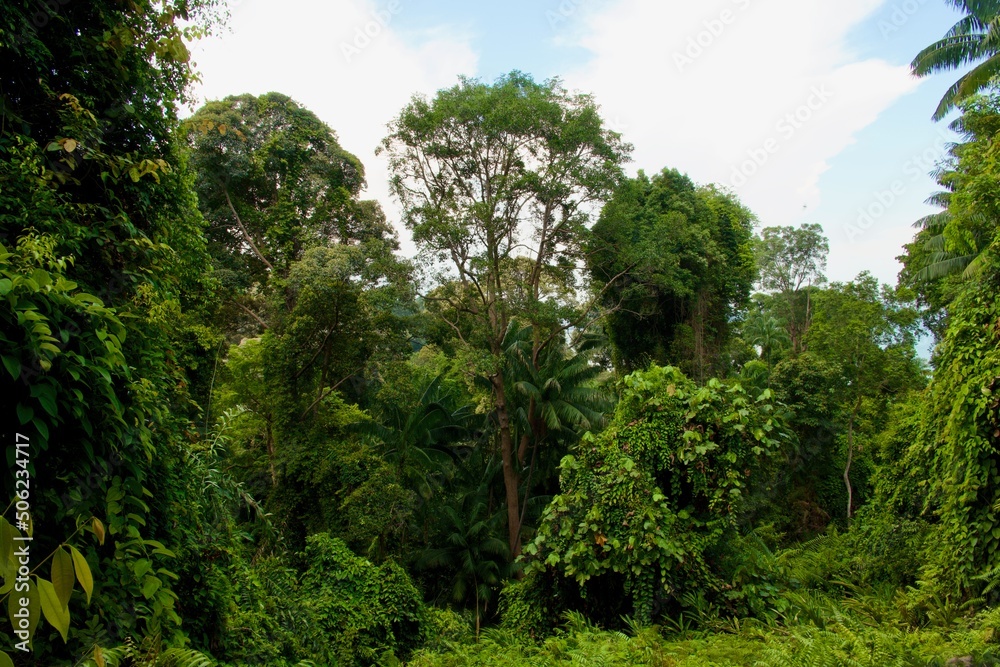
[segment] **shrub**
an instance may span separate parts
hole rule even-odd
[[[583,597],[605,590],[597,605],[608,611],[607,598],[624,601],[613,613],[633,613],[641,623],[652,620],[655,605],[678,600],[687,591],[721,592],[727,586],[707,554],[734,532],[747,488],[779,447],[779,439],[785,436],[768,389],[754,399],[738,383],[726,384],[714,379],[701,388],[676,369],[655,367],[627,376],[621,383],[621,399],[609,428],[599,436],[585,435],[572,456],[565,457],[561,465],[560,492],[547,507],[535,541],[524,548],[534,570],[552,569],[584,586]]]

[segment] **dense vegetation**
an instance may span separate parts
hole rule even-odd
[[[12,624],[0,651],[0,667],[15,665],[523,665],[947,665],[1000,664],[1000,304],[1000,97],[990,92],[1000,3],[956,2],[969,16],[913,63],[918,74],[984,60],[949,92],[938,113],[959,105],[962,137],[939,172],[941,212],[918,222],[897,286],[863,273],[845,284],[825,280],[828,244],[819,225],[763,227],[733,193],[672,170],[626,177],[631,147],[606,126],[593,99],[515,71],[492,83],[468,79],[401,109],[380,149],[390,160],[393,190],[420,253],[407,260],[380,203],[363,199],[365,167],[317,116],[280,92],[213,101],[182,121],[179,112],[193,78],[186,42],[221,25],[215,0],[49,2],[0,2],[0,383],[8,474],[0,482],[9,502],[0,521],[0,600]],[[916,353],[922,334],[938,343],[929,364]]]

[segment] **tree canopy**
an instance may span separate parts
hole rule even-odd
[[[755,275],[751,235],[755,218],[735,197],[711,186],[698,188],[685,176],[674,170],[665,170],[651,178],[643,173],[622,185],[604,209],[594,229],[588,259],[590,275],[605,307],[611,311],[606,327],[618,366],[631,370],[642,368],[651,362],[676,364],[701,382],[723,369],[731,319],[746,306]]]

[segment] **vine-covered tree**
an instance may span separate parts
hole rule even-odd
[[[550,569],[583,586],[593,586],[604,577],[612,582],[607,592],[618,606],[611,608],[606,600],[598,600],[605,612],[633,614],[643,624],[653,620],[654,605],[665,612],[662,602],[677,601],[687,592],[721,593],[726,587],[710,554],[733,535],[751,486],[788,437],[768,390],[759,396],[750,395],[738,384],[725,384],[714,378],[702,387],[684,376],[677,368],[652,366],[648,371],[631,374],[620,381],[621,398],[608,429],[599,435],[588,435],[561,465],[560,492],[547,507],[538,535],[525,549],[531,560],[530,569],[539,572]]]
[[[724,351],[730,336],[730,323],[734,314],[746,305],[755,276],[751,237],[755,216],[733,197],[712,187],[696,187],[690,179],[674,170],[665,170],[651,178],[642,173],[622,185],[604,209],[594,230],[588,261],[590,274],[605,307],[611,312],[605,325],[613,348],[615,365],[624,372],[646,367],[650,362],[677,364],[699,382],[724,371]]]

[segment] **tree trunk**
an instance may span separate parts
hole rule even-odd
[[[811,325],[811,289],[812,285],[811,280],[807,288],[807,296],[805,318],[803,325],[801,340],[802,340],[801,349],[802,353],[806,351],[805,338]]]
[[[852,517],[853,503],[853,492],[850,477],[850,471],[853,459],[854,441],[853,428],[860,406],[861,401],[860,396],[855,405],[848,422],[848,455],[843,477],[848,495],[847,506],[847,520],[850,521]]]
[[[269,463],[269,469],[273,488],[277,487],[277,480],[275,462],[275,444],[272,429],[270,423],[268,423],[266,429],[266,444]]]
[[[478,643],[480,636],[480,605],[479,596],[478,583],[475,577],[473,578],[476,598],[476,615],[475,632],[476,642]]]
[[[527,452],[533,436],[536,436],[535,419],[535,398],[530,398],[527,420],[530,428],[522,435],[520,444],[518,448],[518,460],[522,468],[527,462]]]
[[[513,562],[521,552],[520,529],[519,494],[519,469],[510,424],[509,414],[506,400],[503,373],[497,373],[492,379],[497,402],[497,418],[500,434],[503,469],[508,519],[508,530],[510,557]]]
[[[705,290],[701,290],[697,294],[692,322],[692,326],[694,341],[694,348],[693,352],[694,360],[694,366],[696,378],[699,384],[704,384],[705,380],[705,368],[706,364],[705,357],[705,323],[707,312]]]

